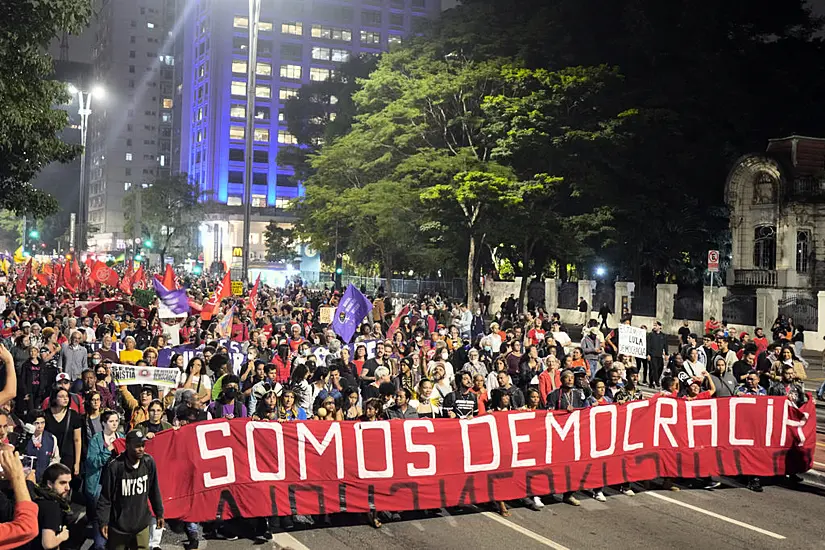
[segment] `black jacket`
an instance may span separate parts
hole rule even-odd
[[[97,505],[97,512],[101,526],[108,525],[110,530],[126,534],[137,534],[150,525],[153,516],[147,504],[150,501],[156,517],[163,517],[163,506],[155,462],[148,454],[143,457],[135,469],[128,462],[125,452],[108,463],[102,475],[102,489]]]

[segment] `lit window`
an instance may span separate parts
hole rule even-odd
[[[270,63],[258,62],[256,65],[256,74],[260,76],[271,76],[272,68]]]
[[[337,113],[333,112],[329,113],[329,120],[331,121],[335,121],[337,117]]]
[[[269,142],[269,129],[265,128],[255,128],[254,133],[254,141],[259,142]]]
[[[337,96],[333,95],[330,95],[330,97],[329,101],[330,105],[334,105],[338,103],[338,99]]]
[[[310,70],[310,81],[327,81],[330,77],[330,70],[316,67],[312,67]]]
[[[171,120],[171,114],[169,113],[162,113],[162,122],[170,122]]]
[[[402,37],[397,35],[389,35],[388,40],[389,45],[391,46],[396,45],[400,45],[402,42]]]
[[[272,23],[268,22],[259,21],[259,30],[264,32],[268,31],[272,31],[273,27]]]
[[[380,45],[381,41],[381,34],[378,32],[374,32],[362,30],[361,33],[361,43],[371,45]]]
[[[297,96],[298,90],[293,88],[281,88],[279,91],[279,99],[284,101],[293,97]]]
[[[299,35],[299,36],[303,34],[303,28],[301,22],[282,22],[281,32],[285,34]]]
[[[241,140],[245,138],[245,130],[244,126],[232,125],[230,127],[230,139],[235,140]]]
[[[281,65],[280,70],[280,77],[290,79],[300,80],[302,75],[302,67],[299,65],[294,65],[291,64],[287,65]]]
[[[351,42],[352,38],[352,32],[350,29],[330,27],[321,25],[313,25],[311,29],[311,36],[315,38]]]
[[[241,105],[232,105],[230,108],[230,118],[245,118],[245,106]]]
[[[287,198],[276,198],[275,203],[275,207],[280,209],[284,209],[288,208],[291,199]]]
[[[165,167],[166,163],[166,156],[164,155],[160,155],[159,160],[160,165],[161,167]]]
[[[238,60],[232,60],[232,73],[245,74],[247,71],[247,62]]]
[[[271,97],[271,87],[268,85],[256,85],[255,93],[256,97],[261,98],[267,99]]]
[[[124,189],[125,191],[129,191],[132,185],[132,183],[130,182],[124,182]]]
[[[264,195],[252,195],[252,207],[254,207],[261,208],[266,207],[266,196]]]
[[[132,161],[133,157],[133,156],[131,152],[127,152],[126,154],[125,152],[125,160],[128,161]]]
[[[199,108],[198,110],[197,119],[199,121],[203,119],[203,108]]]
[[[241,197],[233,196],[229,196],[227,199],[227,206],[241,206],[242,204],[242,199]]]
[[[331,49],[322,47],[312,47],[312,58],[316,60],[322,60],[329,61],[331,58]]]
[[[170,98],[163,98],[162,105],[164,109],[171,109],[173,106],[173,100]]]
[[[279,130],[278,135],[278,142],[284,144],[297,144],[297,140],[295,136],[294,136],[285,130]]]
[[[202,142],[203,138],[203,132],[204,131],[200,130],[197,132],[197,136],[196,140],[198,143]]]
[[[147,28],[151,29],[155,28],[155,27],[154,23],[150,22],[147,22]]]
[[[332,49],[332,55],[331,60],[334,62],[345,62],[349,61],[350,57],[350,53],[348,50],[338,49]]]
[[[233,81],[231,84],[231,95],[242,96],[246,96],[246,83],[239,81]]]
[[[234,16],[234,27],[237,28],[248,28],[249,24],[249,21],[247,17],[238,16]]]

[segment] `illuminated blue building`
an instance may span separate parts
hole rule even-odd
[[[329,78],[336,66],[353,55],[379,53],[440,13],[442,0],[264,0],[262,9],[258,50],[252,201],[254,223],[250,235],[252,255],[263,254],[263,228],[270,219],[274,208],[281,208],[303,191],[289,169],[277,167],[278,145],[293,143],[295,139],[287,131],[282,112],[284,101],[296,93],[302,84]],[[180,169],[200,185],[207,199],[229,207],[242,207],[244,185],[245,123],[248,4],[246,0],[190,0],[187,10],[181,78],[178,98],[180,113]],[[229,260],[224,251],[241,243],[240,209],[227,208],[228,213],[201,230],[207,263],[211,241],[215,259]],[[202,234],[213,230],[218,232],[210,236]]]

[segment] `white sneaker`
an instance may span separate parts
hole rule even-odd
[[[628,488],[626,489],[622,489],[621,491],[623,494],[627,496],[631,496],[631,497],[635,495],[635,493],[632,489]]]
[[[606,502],[606,498],[603,493],[602,491],[595,491],[593,494],[594,499],[600,502]]]
[[[538,496],[533,496],[533,501],[536,507],[538,508],[542,508],[545,506],[540,497]]]

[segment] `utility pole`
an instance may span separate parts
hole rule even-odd
[[[246,109],[245,142],[245,170],[243,203],[244,209],[242,256],[242,281],[248,283],[249,262],[250,252],[251,212],[253,168],[256,84],[257,54],[259,24],[261,7],[261,0],[249,0],[247,81],[246,90],[247,94]]]

